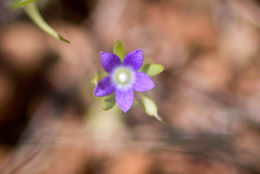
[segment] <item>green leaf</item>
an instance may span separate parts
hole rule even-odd
[[[44,20],[39,11],[35,3],[30,3],[25,6],[24,5],[24,9],[29,18],[40,28],[47,33],[55,38],[65,42],[68,43],[70,43],[70,41],[69,41],[60,35]]]
[[[158,112],[158,108],[156,104],[151,98],[147,96],[143,96],[141,99],[142,104],[147,115],[148,114],[150,116],[152,116],[156,118],[158,120],[162,122],[163,122],[162,118],[159,116]]]
[[[147,64],[144,60],[142,67],[138,70],[141,72],[142,72],[146,73],[147,69],[149,65],[150,64]]]
[[[119,40],[115,42],[113,49],[113,53],[117,55],[120,59],[122,62],[125,56],[125,52],[124,47],[121,41],[120,42]]]
[[[98,71],[91,81],[92,84],[97,85],[100,80],[102,80],[106,75],[107,77],[107,73],[103,70],[99,70],[101,71]]]
[[[115,104],[116,103],[114,94],[112,94],[108,96],[104,99],[103,106],[102,106],[104,110],[108,110],[113,108]]]
[[[140,72],[141,71],[145,73],[149,76],[154,76],[159,74],[165,70],[163,69],[165,69],[163,65],[159,64],[146,64],[141,68]]]
[[[13,9],[17,8],[20,8],[26,5],[35,1],[37,0],[16,0],[18,1],[13,1],[15,2],[11,3],[11,8],[15,8]]]
[[[92,78],[91,83],[95,85],[99,84],[98,83],[98,73],[96,73],[96,75]]]

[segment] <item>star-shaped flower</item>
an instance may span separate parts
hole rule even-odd
[[[104,69],[109,75],[101,80],[97,85],[94,91],[94,95],[98,97],[102,97],[111,94],[115,91],[115,98],[118,105],[123,112],[127,112],[133,104],[135,94],[134,91],[140,92],[144,92],[152,89],[155,85],[148,75],[142,72],[137,71],[143,66],[143,55],[142,50],[138,49],[140,50],[135,50],[126,55],[122,63],[120,59],[116,54],[105,52],[101,52],[101,62]]]

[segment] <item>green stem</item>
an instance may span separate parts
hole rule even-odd
[[[29,4],[25,6],[24,5],[24,9],[29,18],[40,28],[47,33],[55,38],[59,39],[67,43],[69,43],[71,42],[61,36],[46,22],[41,15],[37,7],[34,2],[33,2]]]

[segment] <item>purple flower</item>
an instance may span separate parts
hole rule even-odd
[[[150,90],[155,86],[152,80],[146,74],[142,72],[137,71],[142,67],[143,61],[143,55],[142,50],[138,49],[140,50],[135,50],[129,53],[124,59],[123,64],[120,60],[118,56],[112,53],[101,52],[101,62],[104,69],[109,75],[101,80],[97,85],[94,91],[94,96],[102,97],[111,94],[115,91],[115,98],[117,103],[123,112],[127,112],[133,104],[134,98],[134,91],[140,92],[144,92]]]

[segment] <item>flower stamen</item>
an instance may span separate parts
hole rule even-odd
[[[120,66],[116,68],[112,74],[112,80],[115,85],[116,86],[118,86],[116,87],[123,90],[126,89],[131,88],[135,78],[133,70],[131,68],[124,66]]]
[[[120,73],[118,76],[118,78],[121,83],[125,83],[128,79],[128,77],[126,73]]]

